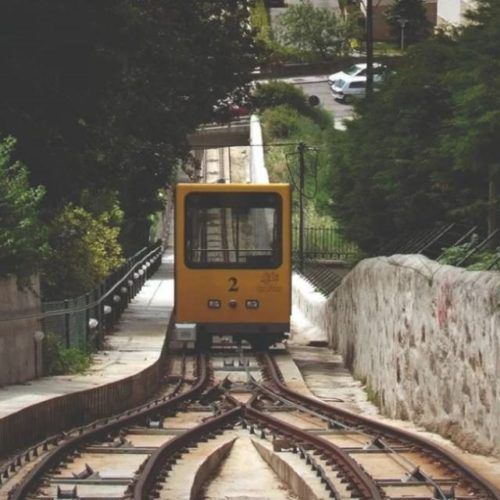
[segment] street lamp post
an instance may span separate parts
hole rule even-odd
[[[35,378],[39,378],[39,371],[41,375],[43,371],[42,350],[42,342],[45,335],[43,331],[36,331],[33,336],[34,340],[34,364]]]
[[[405,27],[408,22],[408,20],[404,18],[399,18],[398,21],[401,27],[401,51],[405,50],[404,49],[405,43]]]

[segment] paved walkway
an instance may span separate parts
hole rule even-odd
[[[162,264],[154,276],[147,281],[138,295],[132,300],[112,334],[106,336],[106,349],[97,353],[94,357],[92,367],[83,374],[45,377],[25,383],[0,388],[0,419],[23,409],[31,405],[74,392],[89,389],[122,379],[140,372],[155,362],[159,357],[174,304],[173,255],[171,250],[162,256]]]

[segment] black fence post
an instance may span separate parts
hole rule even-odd
[[[66,312],[64,316],[65,330],[65,336],[66,348],[70,348],[70,317],[68,312]],[[69,300],[65,298],[64,303],[64,309],[69,309]]]
[[[85,345],[87,350],[89,343],[90,324],[89,326],[90,316],[90,311],[89,307],[90,301],[90,293],[86,293],[85,296],[86,307],[85,312]]]

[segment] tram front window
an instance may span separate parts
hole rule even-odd
[[[281,197],[275,193],[191,193],[186,197],[185,214],[186,235],[185,252],[187,266],[195,268],[275,268],[281,266]]]

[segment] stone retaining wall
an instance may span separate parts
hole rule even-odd
[[[39,319],[21,319],[23,320],[0,321],[0,386],[24,382],[34,378],[36,368],[41,374],[41,359],[40,346],[34,342],[34,333],[40,329]],[[0,278],[0,318],[4,318],[27,315],[40,312],[39,282],[38,278],[33,278],[30,286],[22,290],[18,289],[16,277]],[[35,362],[40,365],[35,367]]]
[[[450,266],[442,266],[422,256],[400,255],[363,260],[346,276],[341,285],[327,300],[308,306],[307,316],[312,319],[316,314],[327,332],[330,345],[339,351],[356,376],[364,380],[376,395],[382,411],[390,417],[407,419],[450,438],[464,449],[500,456],[500,272],[472,272]]]
[[[0,459],[5,458],[8,454],[25,448],[68,429],[86,424],[95,420],[113,415],[139,405],[157,391],[164,373],[167,351],[167,344],[166,339],[158,359],[148,367],[137,373],[128,377],[90,389],[75,392],[49,399],[40,403],[29,406],[17,412],[0,419]],[[168,325],[168,332],[173,328],[173,314]],[[58,377],[53,377],[56,384]]]

